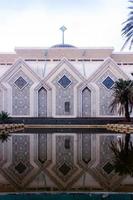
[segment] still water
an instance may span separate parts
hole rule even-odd
[[[84,191],[89,192],[100,191],[98,192],[113,191],[133,191],[133,179],[129,176],[119,176],[114,170],[112,162],[114,157],[114,155],[110,147],[112,141],[118,141],[126,136],[121,134],[106,133],[92,134],[87,132],[83,133],[54,132],[50,133],[43,132],[39,133],[13,133],[6,142],[0,143],[0,192],[27,192],[31,191],[35,192],[42,191],[56,192],[63,191],[83,192]]]

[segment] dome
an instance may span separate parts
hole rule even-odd
[[[57,44],[51,47],[52,48],[77,48],[75,46],[68,44]]]

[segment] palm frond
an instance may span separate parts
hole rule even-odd
[[[115,111],[114,110],[118,112],[119,115],[121,115],[125,114],[125,118],[127,116],[130,116],[131,111],[132,113],[133,105],[133,82],[132,80],[128,80],[118,79],[115,83],[113,87],[112,88],[113,93],[112,94],[112,101],[110,105],[111,112]],[[129,117],[128,118],[129,121]]]
[[[124,26],[121,31],[123,33],[121,34],[124,38],[125,36],[125,41],[121,49],[122,51],[128,43],[130,43],[129,48],[130,49],[132,48],[133,42],[133,7],[131,4],[128,8],[130,11],[128,15],[128,19],[121,24],[124,25]],[[129,3],[133,4],[133,1],[131,0],[129,0]]]
[[[9,134],[11,133],[6,132],[2,131],[4,132],[0,132],[0,141],[3,143],[8,141],[11,135]]]
[[[133,146],[132,142],[129,142],[128,151],[127,151],[125,147],[126,145],[126,141],[120,140],[119,140],[116,142],[112,141],[110,147],[110,148],[112,151],[114,155],[113,157],[112,164],[116,173],[118,173],[120,176],[125,175],[129,175],[133,176]]]

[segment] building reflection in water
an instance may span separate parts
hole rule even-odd
[[[111,141],[116,141],[120,137],[124,137],[116,134],[97,134],[77,133],[53,133],[48,134],[44,133],[40,134],[18,134],[13,134],[8,141],[0,144],[0,191],[31,191],[50,190],[59,191],[63,190],[74,191],[120,191],[133,188],[132,186],[133,182],[133,178],[129,177],[121,177],[116,174],[113,169],[112,160],[113,154],[110,148]]]

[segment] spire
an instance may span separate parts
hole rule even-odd
[[[68,29],[63,25],[64,26],[60,27],[60,29],[62,32],[62,45],[64,45],[64,32]]]
[[[70,44],[66,44],[64,40],[64,33],[67,29],[63,24],[62,28],[61,26],[59,30],[61,30],[62,34],[62,42],[59,44],[54,45],[50,48],[76,48],[76,47]]]

